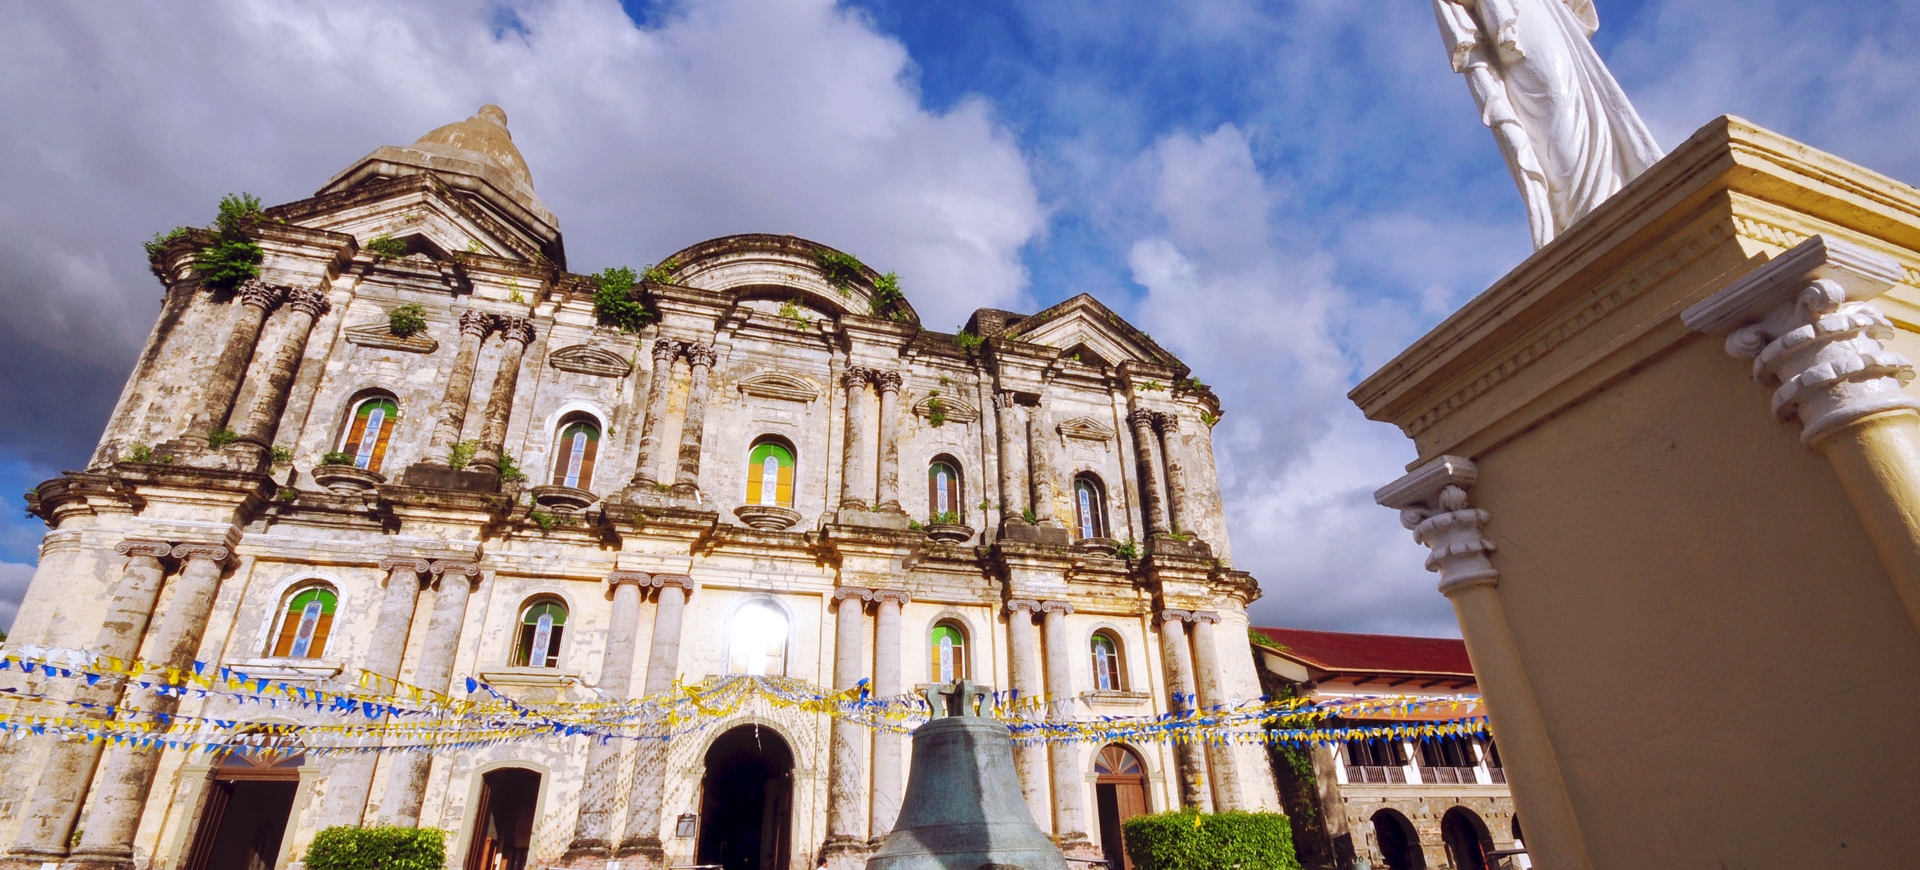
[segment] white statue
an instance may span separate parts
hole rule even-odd
[[[1485,123],[1493,132],[1526,204],[1536,248],[1544,245],[1664,155],[1588,40],[1599,25],[1591,0],[1432,0],[1454,70],[1465,75]]]

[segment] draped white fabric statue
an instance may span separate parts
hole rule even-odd
[[[1536,248],[1544,245],[1664,155],[1588,40],[1599,24],[1591,0],[1432,0],[1454,71],[1464,74],[1486,125],[1492,130],[1526,204]]]

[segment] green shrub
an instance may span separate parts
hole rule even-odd
[[[642,303],[633,299],[631,294],[638,277],[630,267],[609,267],[593,276],[597,289],[594,295],[594,312],[599,323],[616,327],[627,333],[639,332],[651,319],[653,314]]]
[[[456,443],[451,449],[448,460],[449,465],[456,469],[464,469],[469,465],[477,452],[479,445],[477,440],[467,440]]]
[[[290,463],[293,458],[293,452],[290,448],[283,446],[275,446],[270,449],[270,458],[273,463],[278,464],[283,464]]]
[[[219,291],[232,291],[242,284],[259,276],[259,265],[264,259],[263,250],[245,234],[244,224],[261,216],[259,198],[242,192],[238,195],[230,194],[222,198],[215,221],[216,241],[194,255],[194,268],[204,284]]]
[[[444,831],[430,828],[336,826],[324,829],[315,836],[305,856],[305,866],[310,870],[442,870],[446,861]]]
[[[207,440],[209,448],[219,449],[238,440],[238,434],[230,428],[222,428],[209,433]]]
[[[503,451],[497,461],[496,468],[501,482],[519,482],[527,480],[527,475],[518,467],[514,458]]]
[[[388,234],[383,233],[374,236],[366,242],[364,247],[382,259],[402,257],[407,253],[407,246],[405,242],[394,238]]]
[[[645,270],[642,276],[646,282],[658,284],[670,284],[680,265],[676,258],[671,257],[656,265],[650,266]]]
[[[956,511],[949,510],[934,513],[929,522],[937,524],[958,524],[962,521]]]
[[[815,251],[816,262],[824,278],[844,296],[850,295],[852,283],[859,278],[864,267],[860,260],[852,255],[830,249],[820,248]]]
[[[965,352],[970,355],[977,351],[985,342],[984,338],[968,331],[963,330],[955,336],[956,344]]]
[[[886,316],[893,312],[896,305],[904,302],[904,296],[900,288],[899,281],[896,273],[891,272],[881,275],[874,283],[874,295],[870,302],[870,312],[875,316]]]
[[[343,451],[329,451],[322,456],[321,464],[327,466],[349,466],[355,464],[355,456]]]
[[[1290,822],[1283,813],[1228,812],[1204,815],[1192,810],[1133,817],[1122,824],[1127,853],[1137,870],[1300,870],[1292,843]]]
[[[171,243],[190,234],[189,228],[182,226],[163,232],[157,232],[144,246],[150,258],[157,256]]]
[[[389,330],[392,335],[404,338],[417,334],[425,330],[427,325],[424,307],[418,303],[408,303],[396,307],[389,312]]]

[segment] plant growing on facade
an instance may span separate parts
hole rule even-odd
[[[804,329],[812,324],[813,319],[804,313],[800,305],[801,300],[797,297],[783,303],[778,312],[779,316],[786,319],[796,327]]]
[[[596,318],[601,325],[612,326],[629,333],[639,332],[653,317],[645,305],[632,297],[637,278],[633,269],[624,266],[606,268],[592,276],[597,286],[594,296],[594,310]]]
[[[815,260],[827,282],[844,296],[850,296],[853,281],[857,279],[865,268],[859,259],[849,254],[825,248],[815,250]]]
[[[1037,514],[1033,508],[1029,507],[1023,507],[1021,513],[1022,519],[1030,525],[1038,525],[1038,520]]]
[[[910,519],[908,523],[908,529],[911,531],[921,531],[925,528],[921,523],[916,520],[912,520]]]
[[[1210,428],[1216,425],[1220,419],[1219,415],[1202,410],[1199,415],[1202,422]]]
[[[270,449],[270,459],[275,464],[285,464],[291,462],[293,458],[293,452],[290,448],[283,446],[275,446]]]
[[[196,253],[193,262],[194,268],[204,284],[218,291],[228,292],[259,276],[259,264],[265,259],[261,248],[246,235],[244,224],[260,217],[260,199],[249,194],[228,195],[221,200],[216,218],[214,242]]]
[[[503,451],[497,461],[496,466],[500,480],[507,483],[527,481],[527,476],[517,465],[513,457]]]
[[[395,258],[403,256],[407,253],[407,247],[405,242],[396,239],[386,232],[374,236],[365,243],[364,247],[381,259]]]
[[[408,303],[396,307],[388,312],[389,330],[392,335],[404,338],[409,337],[424,331],[427,325],[424,307],[418,303]]]
[[[150,258],[156,257],[171,243],[190,234],[190,228],[183,226],[179,226],[167,231],[157,233],[143,245]]]
[[[950,524],[955,525],[959,524],[961,520],[957,512],[952,510],[935,512],[929,521],[936,524]]]
[[[874,281],[874,294],[870,302],[870,313],[876,316],[891,316],[899,320],[905,320],[904,312],[893,309],[905,301],[896,272],[887,272]]]
[[[238,434],[230,428],[222,428],[210,432],[207,438],[209,448],[218,449],[233,443],[238,440]]]
[[[944,406],[941,402],[936,391],[929,398],[926,403],[929,424],[936,428],[943,426],[947,420],[947,416]]]
[[[276,493],[275,500],[282,502],[293,502],[299,497],[299,490],[290,486],[280,486]]]
[[[341,451],[329,451],[321,457],[321,466],[350,466],[355,464],[355,457],[351,454]]]
[[[479,445],[476,440],[467,440],[456,443],[450,450],[448,460],[450,466],[456,469],[462,469],[468,466],[477,452]]]
[[[1137,389],[1144,391],[1162,391],[1168,388],[1157,381],[1149,379],[1141,382],[1136,385]]]
[[[138,463],[151,463],[153,458],[153,451],[147,444],[135,443],[128,446],[128,453],[123,457],[122,461]]]
[[[1130,560],[1139,558],[1139,548],[1137,543],[1130,538],[1114,546],[1113,555],[1117,558]]]
[[[985,342],[985,338],[962,329],[955,337],[956,344],[965,352],[970,355],[976,352]]]
[[[671,284],[680,266],[676,258],[669,257],[668,259],[656,265],[651,265],[645,269],[642,277],[649,283],[662,284]]]
[[[551,531],[556,524],[556,518],[552,515],[536,508],[529,511],[528,518],[540,527],[543,534]]]

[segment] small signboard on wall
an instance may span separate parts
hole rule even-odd
[[[675,832],[676,838],[692,838],[696,836],[697,816],[691,813],[683,813],[677,817]]]

